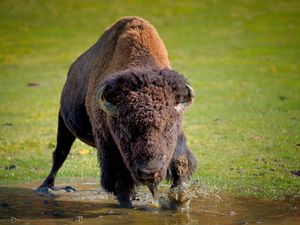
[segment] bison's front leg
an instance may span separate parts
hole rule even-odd
[[[187,181],[188,183],[189,173],[189,164],[188,160],[185,155],[178,155],[172,162],[172,173],[173,183],[171,187],[172,188],[179,186],[186,186]]]
[[[123,163],[121,158],[117,156],[112,156],[107,152],[101,152],[101,184],[104,189],[109,192],[113,193],[117,198],[120,204],[120,207],[125,208],[132,208],[131,196],[132,196],[134,189],[134,183],[129,172]]]
[[[179,186],[183,186],[187,183],[189,179],[196,169],[197,163],[197,162],[191,151],[188,148],[186,144],[186,140],[183,134],[181,135],[180,135],[178,139],[178,143],[173,156],[169,169],[169,178],[173,181],[172,188]]]
[[[115,183],[115,189],[113,192],[116,196],[120,204],[120,207],[123,208],[132,208],[133,206],[131,200],[131,198],[133,194],[133,181],[132,183],[128,183],[128,180],[120,179],[118,179]]]
[[[59,113],[58,124],[57,139],[57,143],[55,151],[53,153],[53,161],[52,168],[49,175],[37,190],[38,192],[43,193],[49,193],[49,188],[54,190],[54,183],[56,175],[58,171],[61,167],[66,159],[70,151],[72,145],[75,139],[75,137],[69,130],[66,126],[66,125],[62,117],[60,111]],[[75,189],[69,186],[68,186],[63,189],[67,191],[67,192],[75,190]]]
[[[189,192],[187,183],[190,175],[190,169],[189,160],[188,160],[186,155],[177,155],[175,158],[174,157],[170,166],[171,179],[173,180],[173,183],[169,192],[168,193],[167,198],[163,197],[159,198],[159,203],[162,208],[175,210],[178,209],[184,209],[189,208],[189,203],[192,196]]]
[[[183,135],[179,137],[178,144],[173,156],[169,169],[168,173],[169,175],[169,179],[173,181],[170,192],[168,194],[168,199],[160,198],[160,204],[162,208],[174,209],[181,208],[188,208],[190,199],[191,199],[191,195],[188,190],[188,186],[187,183],[190,177],[195,170],[197,163],[195,158],[189,149],[187,148],[185,139]]]
[[[101,142],[101,145],[98,146],[98,150],[99,154],[98,154],[101,167],[101,184],[104,189],[108,192],[113,193],[117,198],[120,204],[120,207],[125,208],[132,208],[131,198],[133,194],[134,190],[134,182],[131,176],[130,172],[126,167],[120,154],[114,142],[106,140],[106,142]]]

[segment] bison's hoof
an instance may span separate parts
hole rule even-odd
[[[38,188],[37,191],[37,192],[42,193],[49,193],[51,189],[50,187],[46,186],[42,186]]]
[[[51,188],[51,187],[46,186],[43,186],[39,187],[36,191],[38,194],[51,197],[54,196],[53,191]]]
[[[65,186],[67,187],[61,188],[67,192],[75,192],[76,190],[76,189],[70,186]]]
[[[155,199],[154,198],[151,204],[152,207],[155,208],[159,208],[160,206],[160,199],[157,200]]]
[[[179,209],[183,210],[189,208],[190,200],[192,197],[192,193],[190,193],[187,187],[187,185],[183,184],[182,184],[178,186],[173,186],[170,190],[167,196],[159,198],[159,203],[161,208],[166,209],[176,210]]]
[[[119,204],[120,208],[133,208],[132,202],[129,200],[127,201],[122,201],[118,202],[121,204]]]

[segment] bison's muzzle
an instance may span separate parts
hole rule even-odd
[[[159,157],[159,159],[155,159],[148,161],[144,161],[140,160],[136,162],[136,175],[139,180],[144,181],[150,181],[148,182],[154,181],[160,177],[160,172],[163,168],[166,162],[166,155],[162,155],[164,156]]]

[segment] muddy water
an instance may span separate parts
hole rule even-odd
[[[0,224],[92,224],[141,224],[145,225],[182,224],[225,225],[234,224],[238,225],[255,224],[267,224],[300,225],[300,202],[279,202],[240,198],[231,198],[227,196],[221,196],[207,192],[199,193],[199,197],[191,201],[191,209],[184,211],[178,211],[162,210],[151,205],[151,196],[142,190],[140,190],[136,201],[134,201],[135,209],[119,209],[116,200],[112,197],[99,190],[99,185],[96,183],[85,181],[66,183],[60,181],[57,185],[61,186],[70,185],[77,189],[75,192],[66,192],[62,190],[57,190],[50,196],[42,196],[33,191],[41,182],[37,182],[11,186],[0,186]]]

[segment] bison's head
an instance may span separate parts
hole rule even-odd
[[[130,171],[134,180],[144,183],[154,182],[158,182],[165,178],[167,170],[177,144],[177,139],[182,131],[182,112],[192,103],[194,95],[193,90],[188,84],[183,76],[172,70],[167,69],[161,70],[145,69],[143,70],[129,70],[113,75],[102,83],[98,91],[97,100],[101,109],[109,115],[107,118],[111,133],[117,145],[127,167]]]

